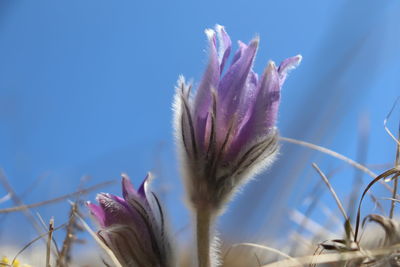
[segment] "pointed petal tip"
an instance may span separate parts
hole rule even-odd
[[[209,28],[206,28],[208,29],[204,29],[206,30],[204,31],[206,35],[209,40],[213,40],[215,38],[215,34],[216,34],[214,30]]]
[[[301,63],[302,59],[302,55],[299,54],[291,58],[292,60],[292,68],[295,68],[296,67]]]
[[[121,173],[122,183],[123,187],[124,185],[124,184],[128,182],[129,180],[130,182],[130,179],[128,175],[124,173]]]
[[[129,194],[131,194],[135,192],[135,190],[131,181],[129,177],[124,173],[121,174],[122,178],[122,182],[121,180],[122,186],[122,190],[123,198],[127,198]]]
[[[178,86],[182,84],[185,84],[186,83],[184,75],[180,74],[178,77],[178,78],[177,82]]]
[[[250,41],[249,46],[253,46],[258,47],[260,42],[260,39],[259,35],[257,35]]]
[[[99,206],[89,201],[86,201],[85,205],[86,205],[89,210],[89,211],[93,212],[91,211],[96,210],[101,207],[99,207]]]
[[[138,192],[141,196],[146,198],[146,194],[148,189],[148,186],[151,181],[153,178],[153,176],[151,172],[148,172],[143,181],[140,187],[139,188]]]
[[[150,183],[154,178],[154,176],[152,172],[147,172],[146,177],[145,175],[144,183],[147,182],[145,183]]]
[[[225,27],[223,25],[217,24],[215,26],[215,30],[218,32],[225,31]]]
[[[90,213],[99,224],[103,227],[105,226],[105,214],[103,209],[101,206],[94,204],[89,201],[86,202],[87,209],[88,208]]]
[[[239,49],[242,48],[246,48],[247,46],[247,44],[240,40],[238,40],[237,43],[239,47]]]
[[[267,66],[265,70],[265,72],[269,73],[270,72],[273,70],[276,70],[276,63],[274,61],[270,60],[269,59]]]
[[[182,74],[178,76],[178,79],[176,83],[175,90],[176,93],[184,93],[191,90],[189,90],[191,84],[190,80],[187,84],[185,77]]]
[[[257,33],[254,38],[251,40],[257,42],[257,44],[260,40],[260,37]]]
[[[279,67],[279,71],[280,73],[284,73],[289,71],[295,68],[300,64],[302,60],[302,56],[300,54],[286,59],[282,61],[282,62]]]

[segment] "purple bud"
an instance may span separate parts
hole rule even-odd
[[[165,230],[165,225],[163,212],[158,199],[154,193],[148,190],[148,186],[150,175],[147,175],[144,181],[138,190],[135,190],[127,175],[122,174],[122,186],[123,198],[110,194],[102,193],[97,196],[98,205],[88,202],[87,205],[91,213],[99,224],[101,229],[97,234],[100,238],[113,252],[123,266],[173,266],[173,256],[167,234]]]
[[[220,209],[241,184],[257,172],[271,164],[278,149],[276,122],[280,98],[280,91],[289,71],[297,66],[301,60],[300,55],[284,60],[278,68],[271,60],[260,78],[252,69],[260,38],[255,38],[247,44],[239,41],[239,47],[227,69],[223,71],[231,50],[231,40],[223,27],[217,24],[215,31],[207,28],[206,33],[209,43],[209,60],[206,70],[197,90],[192,94],[190,85],[186,84],[184,77],[179,77],[174,106],[175,114],[175,129],[177,141],[181,146],[184,176],[190,200],[194,206],[199,207],[206,205]]]

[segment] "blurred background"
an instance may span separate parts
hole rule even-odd
[[[179,74],[199,82],[207,61],[205,29],[218,23],[224,25],[233,40],[248,41],[257,34],[262,38],[254,69],[260,74],[270,58],[277,62],[297,54],[303,54],[302,65],[291,74],[284,86],[278,125],[282,136],[303,140],[329,148],[367,165],[377,174],[391,167],[395,158],[395,143],[384,130],[383,121],[400,93],[400,3],[396,1],[345,1],[290,0],[274,1],[257,0],[219,1],[107,1],[103,0],[69,1],[0,1],[0,165],[11,186],[24,203],[33,203],[76,191],[80,187],[115,179],[116,184],[103,187],[81,198],[93,201],[98,190],[120,194],[119,175],[125,171],[138,186],[148,171],[152,171],[156,177],[154,188],[164,201],[174,233],[184,243],[191,239],[191,217],[185,205],[172,131],[172,102],[175,84]],[[310,198],[317,192],[320,198],[308,216],[315,224],[341,236],[343,219],[325,186],[314,188],[321,180],[311,165],[315,161],[329,177],[340,198],[351,214],[351,205],[371,178],[335,158],[292,144],[282,142],[281,153],[275,165],[244,188],[218,222],[220,237],[228,244],[238,242],[257,242],[279,247],[291,242],[303,215],[309,210]],[[21,212],[0,216],[0,244],[21,247],[38,235],[31,223]],[[66,201],[33,209],[31,215],[37,221],[37,212],[46,223],[53,215],[57,226],[67,221],[70,204]],[[389,202],[380,198],[390,196],[380,184],[372,190],[387,212]],[[397,106],[389,119],[388,127],[397,134],[400,112]],[[378,212],[377,205],[367,201],[362,212]],[[17,205],[10,199],[0,202],[0,209]],[[61,241],[65,234],[62,230],[54,235]],[[313,235],[312,231],[300,230],[302,236]],[[0,186],[0,198],[9,192]],[[92,242],[88,235],[82,234],[82,238]]]

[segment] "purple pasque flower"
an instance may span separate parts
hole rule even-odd
[[[174,106],[176,138],[182,149],[183,169],[190,200],[196,206],[210,205],[220,209],[236,189],[248,178],[271,163],[278,149],[276,123],[280,97],[280,91],[289,71],[297,66],[301,60],[300,55],[284,60],[277,68],[273,61],[269,62],[260,78],[252,69],[260,38],[255,38],[247,44],[238,41],[239,47],[228,67],[224,71],[231,49],[231,41],[223,26],[217,25],[215,31],[209,28],[205,31],[209,44],[209,61],[202,79],[196,91],[191,93],[192,85],[186,83],[183,77],[179,78]]]
[[[139,189],[135,190],[127,175],[122,174],[122,188],[123,198],[107,193],[101,193],[97,195],[98,205],[88,202],[87,205],[91,213],[99,224],[101,229],[98,231],[98,235],[103,242],[111,249],[122,266],[151,266],[166,267],[173,266],[173,257],[168,236],[165,229],[165,224],[163,212],[159,201],[156,195],[148,189],[149,186],[150,174],[147,175]]]

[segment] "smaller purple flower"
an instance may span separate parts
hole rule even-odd
[[[88,202],[87,205],[91,213],[99,224],[101,229],[98,231],[98,235],[103,242],[111,249],[122,266],[151,266],[166,267],[173,266],[173,256],[168,236],[165,230],[165,224],[163,212],[159,201],[156,195],[148,189],[150,177],[150,174],[147,175],[139,189],[135,190],[127,175],[122,174],[122,188],[123,198],[107,193],[101,193],[97,195],[98,205]]]
[[[278,150],[278,131],[275,127],[280,99],[280,91],[289,71],[297,66],[301,60],[300,55],[286,59],[277,67],[274,62],[270,61],[260,78],[252,69],[260,38],[255,38],[247,44],[238,41],[239,47],[229,65],[227,63],[231,50],[231,40],[223,26],[217,25],[215,30],[209,29],[205,30],[209,43],[209,61],[202,79],[196,91],[192,92],[192,86],[186,83],[184,77],[179,77],[174,106],[176,139],[181,147],[181,153],[184,176],[190,202],[199,210],[205,207],[216,210],[221,209],[238,187],[259,171],[271,164]]]

